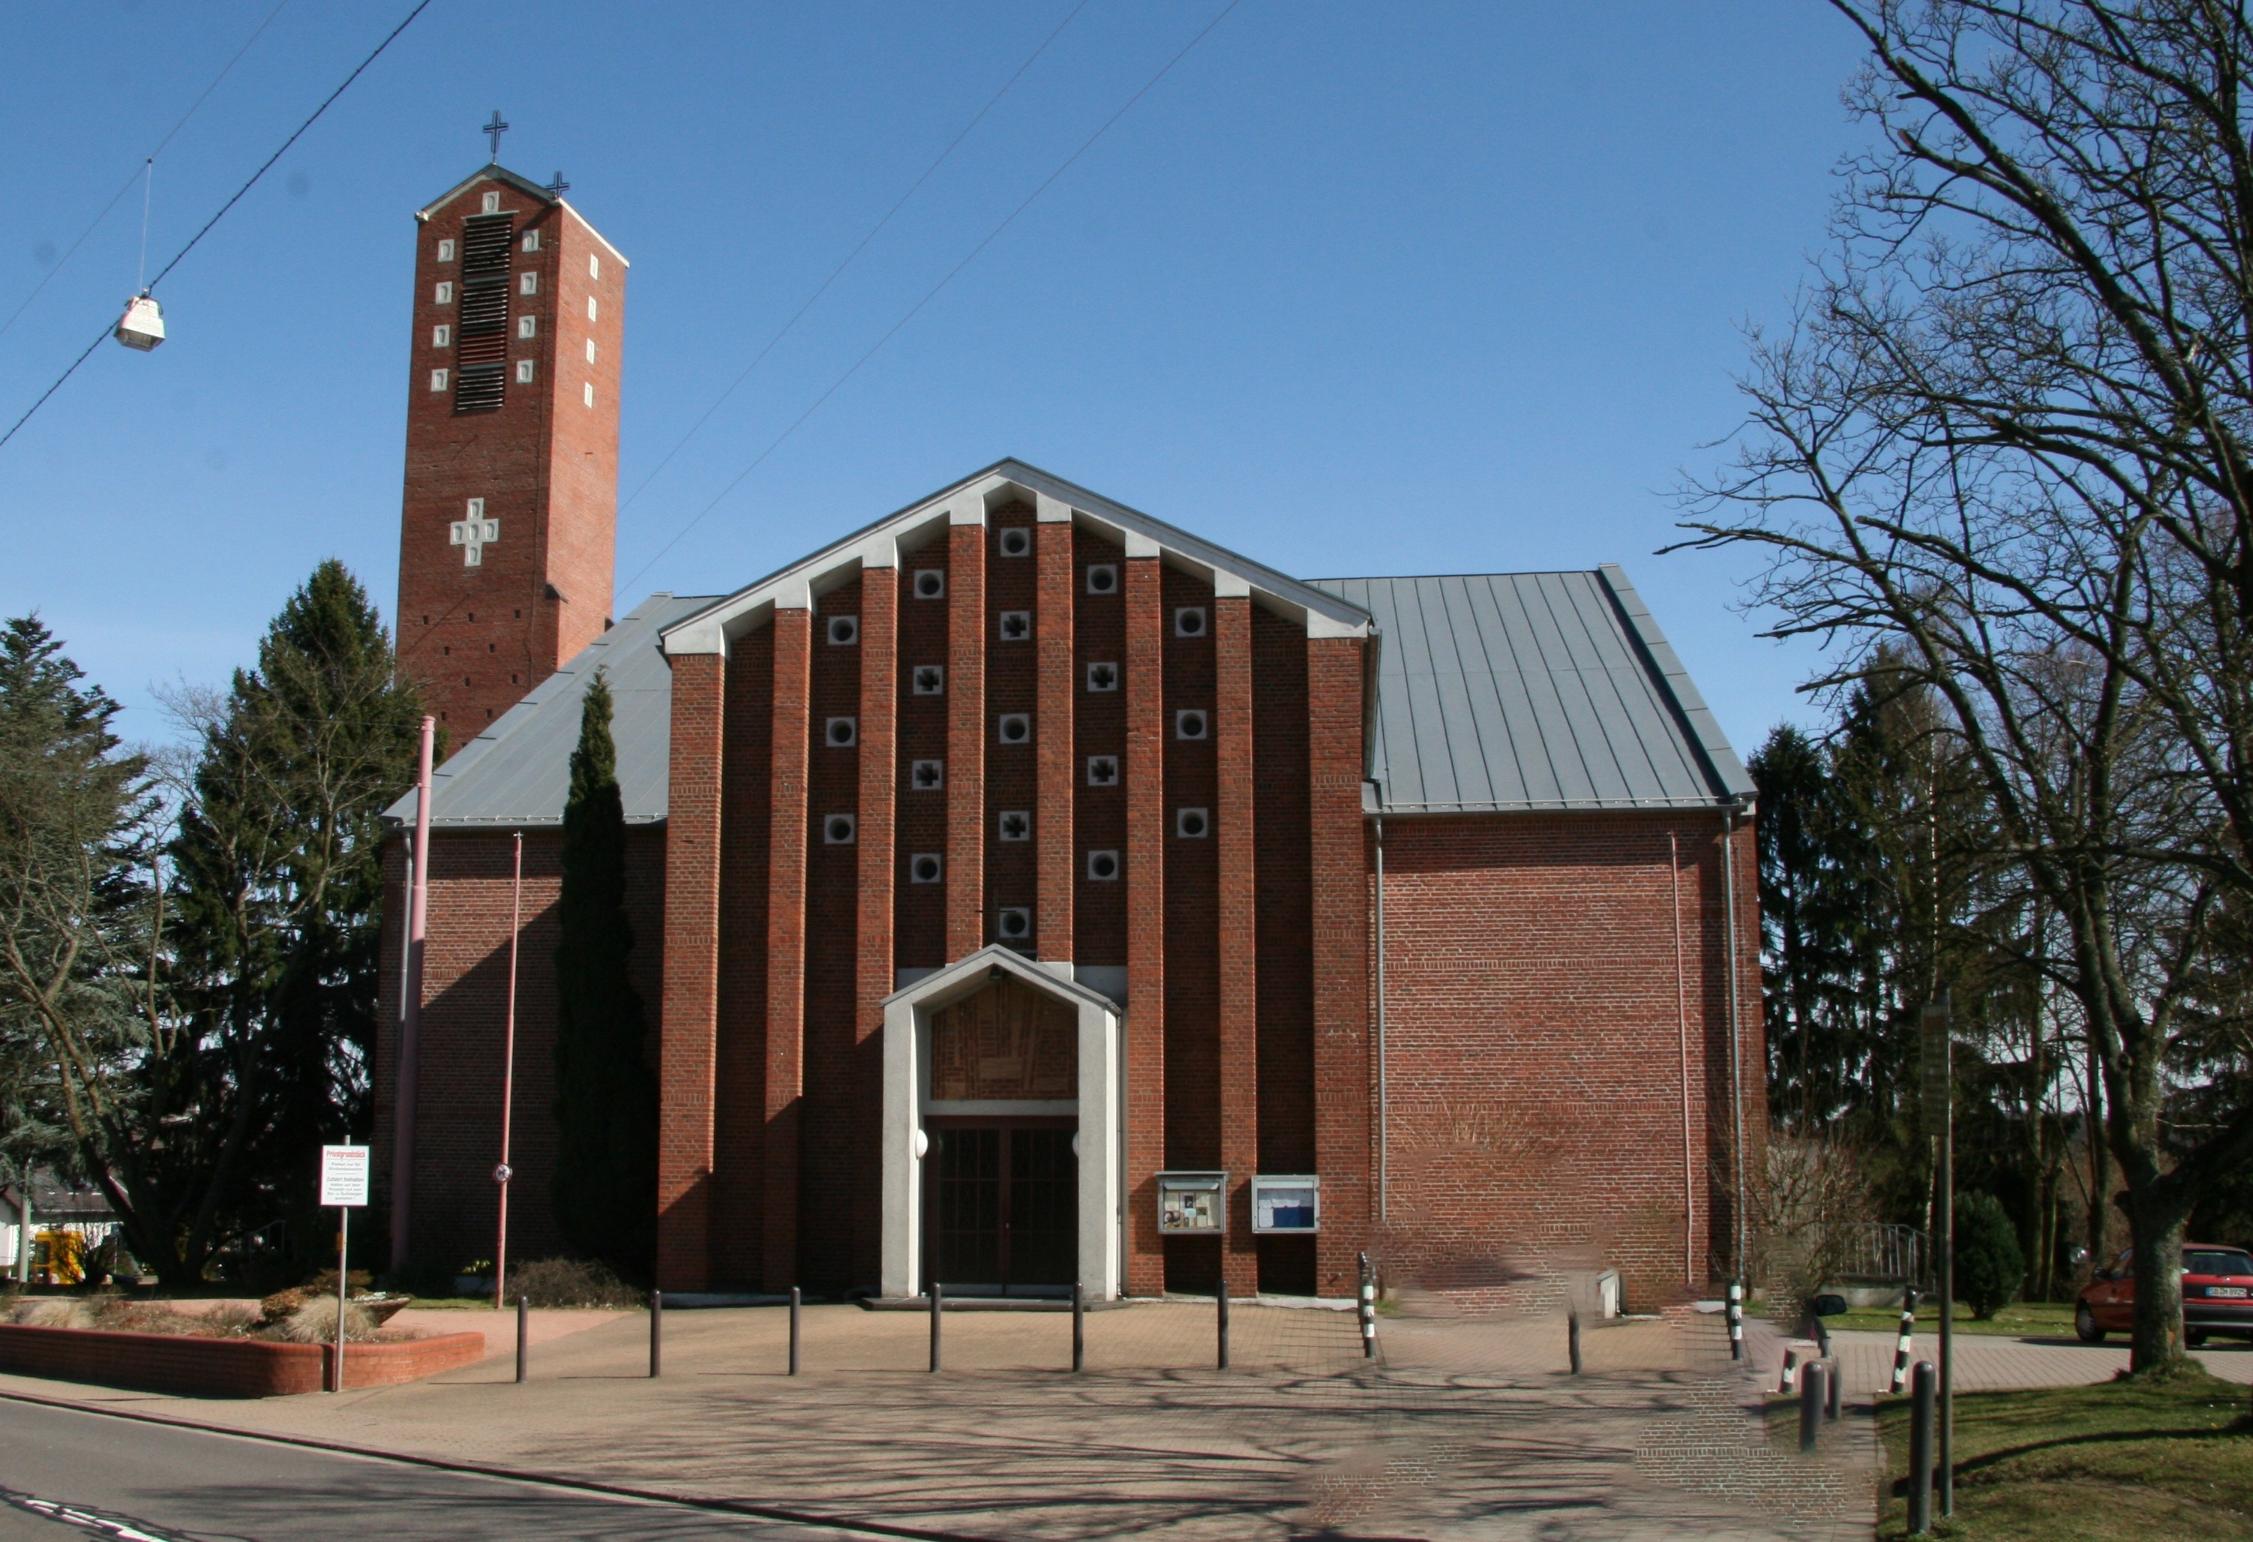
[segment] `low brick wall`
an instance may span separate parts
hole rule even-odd
[[[171,1335],[0,1325],[0,1371],[69,1381],[212,1397],[261,1397],[322,1391],[334,1353],[333,1346],[276,1343],[247,1339],[212,1339]],[[404,1383],[479,1361],[487,1354],[482,1333],[451,1333],[416,1340],[347,1345],[345,1385],[350,1389]]]

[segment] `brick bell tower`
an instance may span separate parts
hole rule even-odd
[[[613,596],[625,258],[562,198],[562,178],[542,187],[494,162],[419,211],[397,615],[400,667],[418,679],[452,749],[458,749],[606,629]],[[502,122],[488,124],[496,156]]]

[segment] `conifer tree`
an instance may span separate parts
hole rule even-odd
[[[413,684],[397,678],[391,644],[362,586],[334,559],[321,563],[269,624],[254,669],[238,670],[225,694],[183,695],[174,704],[199,739],[172,842],[171,937],[176,1000],[199,1041],[226,1051],[200,1074],[199,1107],[229,1112],[182,1148],[172,1182],[221,1227],[261,1228],[309,1260],[326,1247],[326,1227],[274,1228],[274,1221],[313,1214],[319,1146],[347,1138],[365,1140],[379,979],[382,812],[413,780],[421,706]]]
[[[626,834],[612,732],[612,697],[605,675],[598,669],[586,693],[563,821],[559,943],[556,956],[557,1014],[555,1046],[559,1142],[553,1189],[557,1218],[568,1244],[580,1254],[602,1258],[629,1275],[646,1275],[654,1247],[657,1101],[655,1079],[646,1059],[645,1009],[628,973],[633,940],[626,909]]]

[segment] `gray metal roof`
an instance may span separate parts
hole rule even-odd
[[[1311,585],[1371,613],[1380,634],[1369,762],[1384,813],[1422,813],[1706,807],[1753,792],[1753,784],[1649,612],[1618,566],[1589,571],[1315,580]],[[533,829],[560,824],[585,688],[597,666],[605,670],[613,691],[619,776],[628,823],[662,822],[667,811],[671,672],[658,646],[661,631],[713,604],[713,597],[656,594],[512,708],[434,773],[433,825],[438,828]],[[412,791],[387,810],[387,819],[411,824],[415,801]]]
[[[491,724],[433,773],[433,827],[518,829],[560,825],[586,688],[597,667],[604,671],[613,696],[613,732],[624,812],[629,825],[664,820],[668,801],[671,671],[659,648],[659,630],[711,603],[711,596],[678,597],[657,592]],[[411,825],[417,797],[412,790],[385,811],[386,820]]]
[[[1754,791],[1750,779],[1650,613],[1617,565],[1591,571],[1316,580],[1312,583],[1370,611],[1380,634],[1369,774],[1378,782],[1380,810],[1403,813],[1707,807]]]

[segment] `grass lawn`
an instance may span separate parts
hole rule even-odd
[[[1956,1333],[1989,1334],[2017,1337],[2072,1337],[2074,1308],[2070,1303],[2038,1303],[2016,1302],[1999,1309],[1995,1317],[1983,1322],[1974,1318],[1968,1307],[1958,1303],[1953,1321]],[[1854,1330],[1898,1332],[1900,1313],[1897,1305],[1890,1309],[1859,1309],[1824,1319],[1831,1331]],[[1920,1301],[1916,1316],[1916,1332],[1921,1335],[1937,1333],[1939,1322],[1938,1302]]]
[[[2253,1431],[2247,1390],[2194,1368],[2162,1383],[2119,1381],[2090,1386],[1958,1395],[1955,1424],[1955,1516],[1940,1524],[1935,1493],[1936,1535],[1980,1539],[2064,1539],[2253,1538]],[[1877,1407],[1889,1478],[1882,1488],[1880,1538],[1906,1536],[1906,1472],[1911,1400],[1881,1398]]]

